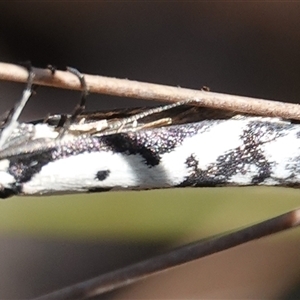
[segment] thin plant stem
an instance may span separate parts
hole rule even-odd
[[[300,208],[284,214],[233,232],[227,233],[191,243],[170,251],[166,253],[115,271],[93,278],[43,296],[37,298],[34,300],[51,300],[86,299],[106,293],[128,285],[175,267],[212,254],[252,241],[256,239],[298,226],[300,223]]]
[[[83,74],[90,93],[99,93],[123,97],[128,97],[149,100],[153,100],[165,102],[174,102],[188,100],[193,100],[201,106],[234,111],[240,113],[245,113],[263,116],[278,117],[289,119],[300,120],[300,106],[295,104],[259,99],[205,91],[200,89],[196,90],[178,87],[136,81],[125,79],[120,79],[94,75]],[[50,69],[31,68],[35,74],[34,83],[39,85],[43,85],[67,89],[80,90],[81,86],[76,76],[70,72],[57,70],[53,73]],[[0,63],[0,80],[20,82],[26,82],[28,77],[28,73],[26,69],[20,66],[4,63]]]

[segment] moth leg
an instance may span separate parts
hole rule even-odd
[[[75,121],[76,117],[84,111],[86,106],[86,100],[89,93],[87,85],[84,77],[77,69],[69,67],[67,67],[67,70],[77,76],[80,82],[82,89],[82,93],[80,102],[75,108],[70,118],[70,122],[71,124]]]
[[[89,93],[87,85],[84,77],[82,73],[80,73],[77,69],[69,67],[67,67],[67,70],[76,76],[77,76],[80,82],[82,88],[82,92],[80,102],[75,108],[73,112],[70,117],[65,118],[65,120],[63,117],[59,125],[61,127],[58,138],[59,137],[60,139],[69,128],[71,124],[73,124],[77,117],[79,115],[85,110],[86,104],[86,99]]]
[[[2,130],[0,136],[0,149],[3,148],[3,147],[5,143],[11,135],[13,131],[18,125],[18,119],[24,108],[26,104],[32,95],[33,91],[33,80],[35,75],[30,66],[29,69],[28,79],[26,87],[23,92],[21,100],[17,103],[15,105],[11,110],[4,123],[2,126]]]

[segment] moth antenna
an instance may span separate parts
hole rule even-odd
[[[77,117],[79,115],[85,110],[86,104],[86,100],[89,93],[89,91],[83,74],[81,73],[76,69],[71,67],[67,67],[67,70],[76,76],[79,80],[82,88],[82,92],[80,102],[75,108],[73,112],[69,118],[62,119],[58,127],[62,127],[58,137],[61,138],[64,134],[71,124],[73,124]]]
[[[197,102],[194,100],[189,99],[165,105],[159,107],[151,108],[149,110],[139,113],[127,118],[121,119],[123,120],[114,121],[109,125],[110,129],[119,131],[118,130],[128,124],[153,114],[159,113],[179,106],[188,105]]]
[[[0,137],[0,149],[2,149],[5,143],[8,139],[13,131],[18,125],[18,119],[24,108],[26,104],[32,95],[33,91],[33,80],[35,75],[33,71],[31,66],[29,66],[28,69],[29,73],[28,75],[28,79],[26,87],[23,92],[21,100],[12,108],[4,123],[2,127],[3,127]]]

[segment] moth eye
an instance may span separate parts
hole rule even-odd
[[[110,172],[109,170],[101,170],[103,171],[98,171],[96,175],[96,179],[98,179],[100,181],[104,181],[109,176]]]

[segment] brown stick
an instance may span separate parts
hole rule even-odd
[[[81,299],[86,299],[103,294],[110,291],[120,288],[141,280],[158,273],[180,265],[239,245],[269,235],[300,225],[300,208],[251,226],[226,234],[201,241],[195,242],[170,251],[161,255],[103,275],[94,278],[65,288],[37,298],[34,300],[58,300]]]
[[[134,81],[126,79],[119,79],[93,75],[84,74],[86,82],[90,92],[113,95],[123,97],[127,97],[168,102],[175,102],[189,99],[201,102],[198,104],[201,106],[227,110],[264,116],[277,117],[288,119],[300,120],[300,106],[297,104],[293,104],[253,98],[196,90],[142,82]],[[57,71],[51,76],[51,70],[35,68],[34,71],[36,73],[34,81],[35,84],[55,87],[67,89],[80,90],[80,84],[76,76],[66,71]],[[6,80],[20,82],[27,82],[28,73],[26,69],[16,65],[4,63],[0,63],[0,80]]]

